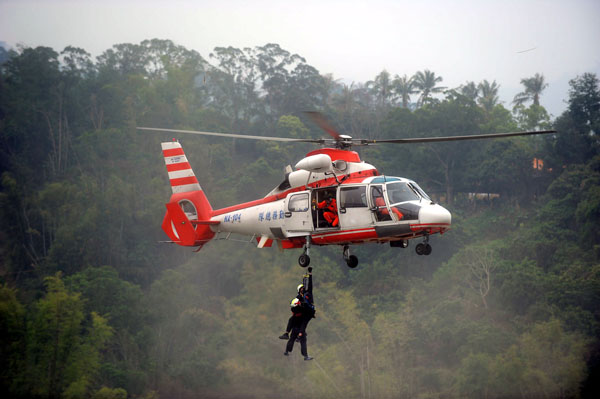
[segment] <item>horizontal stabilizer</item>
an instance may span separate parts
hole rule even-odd
[[[259,238],[257,237],[258,244],[257,246],[258,248],[271,247],[273,242],[273,240],[268,237],[269,236],[264,235]]]
[[[216,225],[220,224],[220,221],[205,220],[199,221],[201,220],[191,220],[190,222],[194,225]]]

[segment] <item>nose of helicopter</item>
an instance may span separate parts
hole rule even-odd
[[[421,207],[419,211],[419,224],[423,227],[430,229],[434,231],[436,230],[442,232],[450,228],[451,222],[451,216],[450,212],[443,207],[437,204],[432,204],[425,206]]]

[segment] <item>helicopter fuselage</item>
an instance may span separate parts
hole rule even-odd
[[[172,223],[163,223],[163,229],[181,245],[201,246],[210,239],[229,238],[231,234],[245,235],[255,239],[259,248],[270,247],[275,243],[283,249],[305,248],[303,256],[307,256],[311,245],[341,245],[345,247],[344,256],[350,266],[348,245],[367,243],[387,243],[396,247],[406,247],[410,239],[425,237],[425,241],[416,253],[428,255],[432,250],[427,242],[430,234],[442,234],[450,228],[451,216],[446,209],[432,201],[416,182],[405,178],[380,175],[374,166],[361,161],[357,152],[339,149],[323,148],[312,152],[296,164],[296,170],[287,174],[284,181],[263,198],[221,209],[199,212],[196,200],[186,200],[186,193],[174,193],[170,203],[177,203],[197,232],[200,225],[204,232],[186,240],[180,238],[186,235],[184,218]],[[164,153],[168,169],[170,160]]]

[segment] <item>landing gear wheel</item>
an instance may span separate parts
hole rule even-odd
[[[346,261],[348,267],[352,268],[356,268],[358,264],[358,258],[354,255],[350,255]]]
[[[423,255],[430,255],[432,251],[432,248],[430,244],[425,244],[424,246]]]
[[[419,255],[423,255],[425,252],[425,248],[426,248],[425,244],[421,243],[420,243],[416,245],[415,250],[418,256]]]
[[[402,248],[407,248],[409,244],[408,240],[402,240],[400,246]]]
[[[311,237],[310,235],[306,237],[306,242],[304,246],[304,250],[302,255],[298,258],[298,262],[300,266],[304,268],[308,266],[310,263],[310,258],[309,256],[311,244]]]
[[[305,268],[305,267],[309,266],[310,262],[310,258],[307,254],[303,254],[298,258],[298,262],[301,267]]]
[[[351,255],[350,253],[350,249],[348,245],[345,245],[343,249],[343,256],[349,268],[356,268],[358,264],[358,259],[355,255]]]

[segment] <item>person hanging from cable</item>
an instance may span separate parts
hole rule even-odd
[[[301,353],[306,361],[314,359],[308,355],[307,348],[307,343],[305,330],[307,322],[310,317],[306,307],[302,305],[301,301],[297,298],[294,298],[290,304],[292,313],[292,317],[290,319],[291,333],[286,345],[286,349],[283,355],[288,356],[292,352],[296,339],[299,340],[301,348]]]
[[[307,316],[309,316],[307,320],[307,324],[313,318],[315,318],[315,314],[316,312],[314,304],[313,290],[312,271],[312,267],[308,267],[308,273],[303,276],[303,282],[302,287],[298,287],[298,296],[302,296],[302,300],[303,306],[307,307]]]
[[[306,325],[311,319],[316,317],[315,314],[316,312],[314,304],[314,300],[312,290],[313,286],[312,279],[312,267],[308,267],[308,274],[303,276],[303,283],[298,285],[297,290],[297,294],[296,298],[300,301],[301,306],[305,307],[306,309],[307,318]],[[289,338],[289,333],[291,332],[294,315],[292,314],[288,321],[286,331],[278,338],[288,340]]]
[[[323,216],[332,228],[338,226],[339,220],[336,200],[332,194],[328,192],[326,199],[318,203],[317,206],[318,209],[324,209]]]

